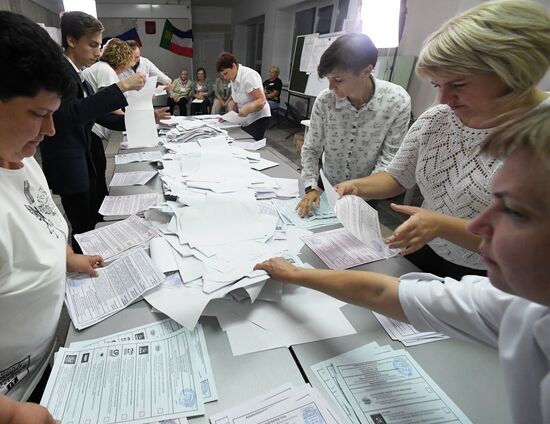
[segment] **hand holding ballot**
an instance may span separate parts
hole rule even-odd
[[[117,84],[123,93],[129,91],[136,90],[140,90],[145,85],[146,81],[146,76],[139,72],[137,72],[124,79],[119,81]]]
[[[100,268],[105,266],[104,261],[102,257],[98,255],[91,255],[75,254],[72,250],[68,244],[67,247],[67,272],[76,272],[85,273],[92,277],[97,277],[97,272],[94,268]]]

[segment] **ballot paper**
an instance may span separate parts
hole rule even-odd
[[[78,329],[83,329],[103,320],[128,306],[146,292],[159,284],[166,277],[155,268],[149,256],[141,249],[134,249],[127,255],[115,261],[104,268],[97,269],[98,277],[93,277],[79,274],[78,276],[67,278],[65,297],[65,301],[69,314],[74,325]]]
[[[343,197],[335,203],[335,213],[344,227],[337,229],[305,236],[303,240],[322,261],[331,269],[346,269],[366,263],[389,258],[399,254],[399,250],[387,248],[381,235],[377,212],[361,198],[352,195]]]
[[[230,111],[221,116],[221,120],[227,121],[231,123],[238,124],[245,126],[250,125],[252,122],[252,118],[250,115],[245,117],[241,117],[239,114],[234,111]]]
[[[143,340],[113,343],[75,349],[60,348],[40,404],[47,408],[54,418],[65,423],[122,423],[130,422],[138,424],[189,416],[204,415],[204,407],[197,368],[198,362],[190,333],[182,329],[161,338],[147,341]]]
[[[449,336],[435,332],[421,332],[415,329],[411,324],[390,318],[378,313],[373,312],[374,315],[386,331],[392,340],[400,341],[404,346],[408,347],[440,340],[449,339]]]
[[[128,105],[125,109],[125,124],[127,136],[127,148],[153,147],[157,146],[159,141],[157,131],[152,100],[157,81],[157,77],[148,77],[146,83],[142,89],[137,91],[130,91],[126,93]]]
[[[217,414],[210,416],[210,424],[258,424],[262,423],[315,424],[338,424],[330,407],[325,402],[315,388],[308,385],[304,385],[296,388],[283,386],[267,394]]]
[[[75,237],[83,253],[89,255],[100,255],[106,261],[111,261],[130,249],[148,244],[150,240],[160,235],[160,233],[148,220],[132,215],[127,219],[80,234],[76,234]]]
[[[100,214],[106,217],[112,217],[116,219],[120,219],[127,216],[141,212],[153,206],[159,205],[164,199],[163,195],[159,193],[142,193],[144,194],[117,196],[106,196],[99,210]]]
[[[403,350],[394,350],[389,346],[380,346],[374,342],[314,365],[311,367],[319,379],[326,394],[332,398],[347,422],[357,424],[370,424],[404,422],[413,424],[429,422],[462,423],[470,423],[469,419],[425,372],[409,353]]]
[[[125,172],[115,173],[109,185],[110,187],[121,186],[146,185],[157,173],[157,171],[133,171],[131,172]]]
[[[235,141],[233,142],[233,146],[239,147],[246,150],[256,151],[266,146],[266,138],[256,141],[251,138],[250,140],[245,140]]]
[[[119,154],[115,155],[115,165],[125,164],[133,162],[140,162],[147,161],[152,162],[161,160],[162,156],[160,151],[154,150],[156,151],[150,151],[144,152],[123,154]]]
[[[202,104],[204,101],[204,99],[200,99],[196,98],[191,102],[197,104]]]
[[[134,328],[97,339],[74,342],[72,342],[69,349],[95,347],[106,344],[127,342],[134,341],[150,341],[170,335],[182,328],[178,323],[170,319],[164,319],[164,320]],[[198,324],[190,334],[191,346],[194,350],[198,360],[196,364],[204,403],[206,403],[218,400],[218,396],[203,329],[202,324]]]

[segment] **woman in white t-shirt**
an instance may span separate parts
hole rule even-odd
[[[477,250],[479,238],[466,229],[468,221],[486,207],[491,201],[490,183],[501,164],[498,160],[481,155],[479,146],[496,125],[517,114],[516,110],[536,108],[550,103],[550,94],[537,88],[537,84],[544,76],[550,65],[550,14],[535,1],[499,0],[485,2],[450,20],[428,38],[417,62],[417,73],[428,78],[439,93],[439,105],[433,107],[420,116],[409,131],[395,156],[384,171],[362,178],[347,181],[336,186],[339,194],[355,194],[368,199],[383,199],[395,196],[417,184],[424,199],[422,207],[392,205],[393,209],[410,217],[387,240],[389,247],[398,248],[412,262],[424,271],[458,278],[470,274],[484,274],[486,269]]]
[[[261,76],[254,70],[238,63],[236,58],[232,53],[224,52],[217,57],[216,70],[225,79],[231,81],[231,97],[234,102],[234,111],[238,112],[239,116],[246,119],[245,123],[242,128],[256,140],[262,139],[269,124],[271,114],[269,105],[266,100]]]
[[[54,423],[45,409],[36,405],[19,403],[13,401],[40,400],[41,393],[33,393],[48,365],[48,359],[53,351],[57,325],[64,297],[66,270],[77,271],[95,275],[94,267],[104,265],[101,257],[75,254],[67,244],[68,229],[65,220],[53,201],[44,174],[33,156],[45,135],[52,135],[55,131],[52,115],[59,108],[61,97],[74,91],[73,80],[67,69],[65,60],[59,47],[42,28],[23,16],[9,12],[0,11],[0,62],[10,64],[9,71],[5,66],[0,71],[0,200],[0,308],[0,422],[13,422]]]

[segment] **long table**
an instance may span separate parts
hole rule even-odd
[[[353,335],[310,343],[233,357],[226,334],[219,327],[216,319],[209,317],[201,317],[216,384],[219,392],[219,401],[206,404],[206,416],[190,418],[192,423],[208,423],[208,416],[271,390],[286,382],[298,385],[308,381],[320,389],[321,385],[311,370],[311,365],[376,340],[381,345],[389,344],[396,350],[404,347],[398,342],[392,341],[370,311],[351,305],[347,305],[342,309],[358,333]],[[511,423],[496,351],[486,347],[456,340],[445,340],[406,349],[475,424]],[[164,315],[150,312],[150,307],[145,301],[141,301],[102,322],[82,331],[76,331],[71,324],[66,343],[100,337],[130,328],[164,319]],[[402,256],[357,267],[361,269],[398,276],[419,270]],[[161,192],[161,179],[157,176],[144,186],[126,187],[112,187],[110,195],[137,194],[147,192]],[[298,173],[284,162],[263,172],[273,177],[298,178]],[[302,260],[318,268],[326,268],[322,261],[305,245],[300,254]],[[132,163],[116,166],[115,171],[122,172],[152,169],[149,163]],[[269,148],[261,150],[261,157],[275,161],[279,159]],[[243,137],[236,129],[230,134],[236,138]]]

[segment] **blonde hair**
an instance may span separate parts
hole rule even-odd
[[[280,73],[280,68],[277,66],[274,65],[270,67],[269,70],[270,71],[272,70],[276,72],[278,76]]]
[[[550,172],[550,105],[535,108],[521,114],[513,120],[511,120],[493,130],[485,140],[482,146],[482,151],[489,154],[494,157],[504,159],[515,151],[524,149],[532,154],[546,166]]]
[[[438,30],[429,36],[425,42],[417,63],[416,71],[419,75],[431,77],[439,75],[469,75],[485,72],[494,72],[511,90],[503,99],[518,99],[525,95],[538,84],[545,74],[550,64],[550,17],[544,7],[532,0],[496,0],[483,3],[448,21]]]
[[[134,58],[133,51],[127,43],[117,38],[111,38],[105,46],[105,47],[99,60],[108,63],[113,69],[128,68],[134,64]]]

